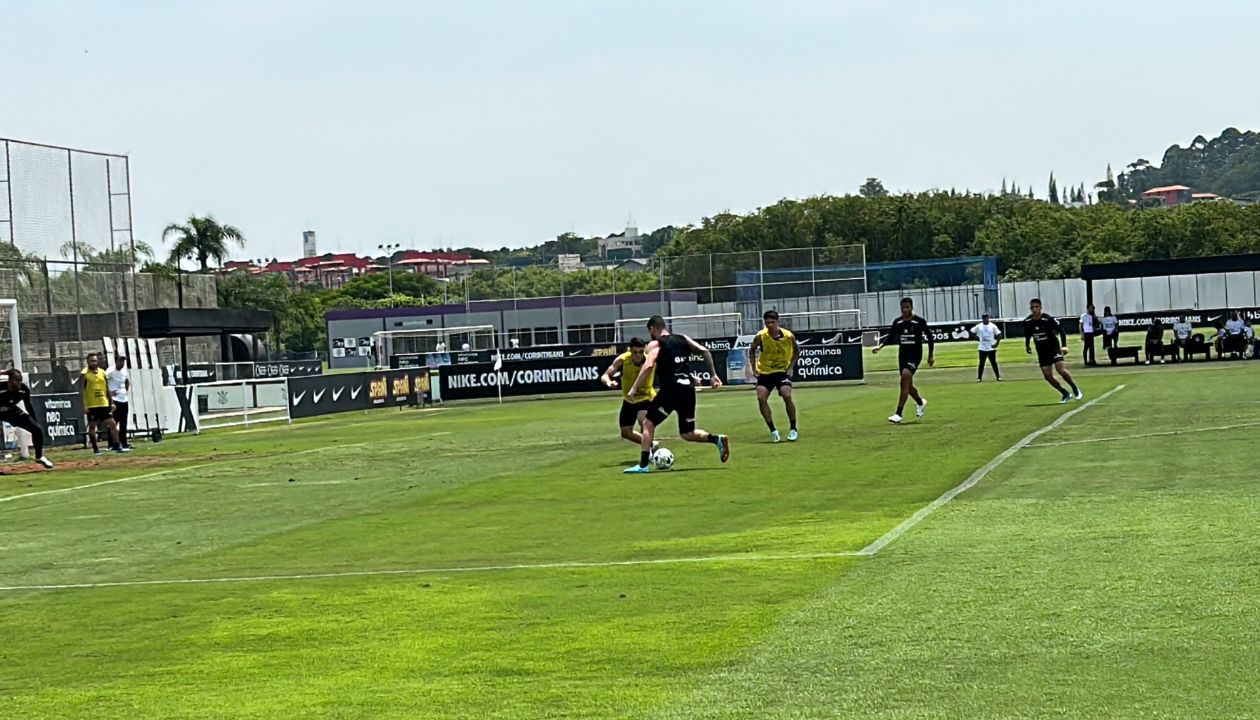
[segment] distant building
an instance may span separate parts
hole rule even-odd
[[[1182,184],[1162,187],[1152,188],[1142,193],[1142,199],[1157,199],[1166,207],[1171,207],[1188,203],[1192,201],[1193,195],[1192,189]]]
[[[1192,202],[1208,201],[1209,202],[1226,200],[1226,198],[1213,193],[1192,193]]]
[[[580,254],[561,254],[557,256],[557,263],[560,270],[564,272],[571,272],[583,269],[585,267]]]
[[[302,233],[303,238],[302,251],[302,257],[313,257],[319,254],[317,249],[316,234],[314,230],[307,230]]]
[[[638,229],[632,225],[628,225],[624,232],[611,234],[597,240],[599,254],[601,258],[610,260],[615,259],[619,260],[637,256],[641,253],[641,239]]]

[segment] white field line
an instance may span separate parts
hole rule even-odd
[[[0,592],[109,588],[116,587],[192,585],[359,577],[471,573],[522,570],[583,569],[684,564],[795,561],[857,557],[860,553],[856,551],[841,552],[725,555],[614,561],[564,561],[560,562],[470,566],[439,568],[422,568],[352,571],[298,574],[288,574],[202,578],[140,580],[87,583],[0,586]]]
[[[247,458],[234,458],[208,462],[194,465],[177,467],[134,476],[130,476],[70,487],[38,491],[4,497],[0,497],[0,503],[4,503],[37,496],[69,493],[104,486],[122,483],[143,481],[179,472],[186,472],[226,464],[239,463]],[[368,443],[357,443],[330,446],[310,449],[289,454],[294,456],[346,448],[366,446]]]
[[[1244,423],[1204,428],[1195,428],[1149,433],[1059,441],[1055,441],[1029,444],[1030,448],[1042,448],[1094,443],[1118,441],[1155,437],[1172,436],[1202,432],[1211,432],[1253,427],[1260,425],[1260,421],[1253,421]]]
[[[873,556],[941,507],[980,482],[991,472],[1020,450],[1026,447],[1039,437],[1059,427],[1072,417],[1124,388],[1123,384],[1072,410],[1061,415],[1048,425],[1026,436],[973,473],[964,482],[948,491],[876,540],[857,552],[859,556]]]
[[[278,482],[251,483],[237,486],[241,488],[276,487],[294,485],[303,485],[307,486],[316,485],[335,485],[344,484],[344,480],[327,480],[325,481]]]
[[[1078,413],[1120,391],[1126,385],[1119,385],[1106,393],[1060,416],[1050,424],[1028,435],[976,471],[963,483],[947,492],[861,550],[809,553],[723,555],[615,561],[567,561],[439,568],[435,567],[294,574],[116,581],[89,583],[41,584],[0,586],[0,592],[88,589],[120,587],[223,584],[255,582],[328,579],[354,577],[427,575],[527,570],[576,569],[743,562],[777,562],[873,556],[933,512],[978,483],[994,469],[1037,438],[1057,428]]]

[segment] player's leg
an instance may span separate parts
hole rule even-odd
[[[997,350],[995,349],[988,352],[988,358],[993,370],[994,375],[998,381],[1001,381],[1001,375],[997,360]]]
[[[1047,364],[1040,367],[1044,380],[1061,394],[1064,402],[1071,397],[1070,393],[1062,386],[1054,376],[1054,364]]]
[[[899,398],[897,408],[893,415],[889,417],[889,421],[895,423],[899,423],[902,418],[906,401],[913,391],[916,396],[916,404],[922,399],[917,397],[917,389],[914,388],[913,378],[914,370],[912,366],[903,363],[900,369],[900,373]]]
[[[112,416],[107,416],[104,422],[109,434],[111,445],[111,449],[118,453],[127,452],[123,448],[120,443],[117,424]],[[108,412],[108,408],[105,410]]]
[[[685,441],[699,443],[709,443],[715,445],[719,453],[720,461],[724,463],[728,461],[730,453],[730,443],[727,436],[709,432],[696,428],[696,407],[695,392],[693,388],[687,388],[679,392],[676,410],[678,415],[677,419],[679,426],[680,437]]]
[[[793,441],[797,440],[799,436],[797,424],[797,412],[793,394],[793,387],[789,378],[785,378],[779,386],[779,394],[783,400],[790,424],[790,428],[788,437],[789,441]]]
[[[130,448],[127,431],[128,427],[128,413],[129,415],[128,403],[120,402],[115,404],[115,409],[113,414],[113,418],[118,427],[118,435],[120,447],[126,448]]]
[[[768,384],[765,384],[764,376],[758,376],[755,390],[760,413],[770,432],[772,442],[779,442],[780,436],[774,422],[772,409],[769,404],[770,388]]]
[[[52,469],[53,465],[44,455],[44,430],[28,415],[22,415],[7,421],[13,426],[24,430],[30,434],[36,461],[48,469]]]
[[[633,428],[637,422],[641,428],[644,412],[640,412],[640,406],[633,405],[623,400],[619,413],[619,427],[621,437],[640,446],[642,442],[642,435]]]
[[[101,455],[98,443],[98,424],[92,409],[88,409],[88,414],[87,433],[91,448],[95,455]]]
[[[977,382],[982,382],[983,378],[985,364],[987,355],[986,351],[980,350],[978,353]]]
[[[1055,370],[1063,380],[1067,382],[1071,389],[1071,391],[1077,400],[1083,399],[1083,393],[1076,384],[1073,377],[1067,367],[1066,362],[1061,359],[1054,364]]]
[[[638,464],[626,469],[624,473],[645,473],[650,471],[650,460],[656,429],[672,412],[672,407],[665,393],[660,393],[650,403],[642,418],[641,425],[640,459]]]

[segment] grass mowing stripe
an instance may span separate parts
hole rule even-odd
[[[147,480],[177,472],[183,472],[227,464],[239,463],[241,458],[233,458],[186,466],[181,466],[139,475],[130,476],[63,488],[44,490],[4,497],[0,497],[0,503],[4,503],[27,498],[52,494],[62,494],[109,485]],[[331,450],[366,446],[368,443],[355,443],[315,448],[289,453],[290,457]]]
[[[574,561],[437,568],[388,569],[321,573],[267,575],[207,578],[165,579],[11,586],[0,586],[0,592],[37,591],[171,585],[186,585],[328,579],[377,576],[491,572],[500,571],[626,567],[683,564],[796,561],[860,557],[861,551],[840,551],[836,552],[705,556],[613,561]]]
[[[959,495],[977,484],[992,471],[1020,450],[1026,447],[1039,437],[1059,427],[1070,418],[1123,389],[1126,385],[1122,384],[1113,388],[1102,395],[1068,412],[1064,413],[1051,423],[1029,434],[973,473],[961,484],[951,489],[873,542],[858,552],[859,556],[873,556],[914,526]]]
[[[1203,432],[1213,432],[1259,426],[1260,421],[1253,421],[1244,423],[1213,427],[1181,429],[1168,431],[1118,436],[1047,442],[1029,444],[1029,448],[1045,448],[1072,445],[1107,442],[1180,435]]]

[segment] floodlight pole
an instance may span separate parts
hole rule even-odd
[[[390,307],[393,307],[393,303],[394,289],[392,275],[392,253],[401,247],[399,243],[385,244],[378,245],[378,249],[384,252],[387,262],[387,266],[388,282],[390,298]]]

